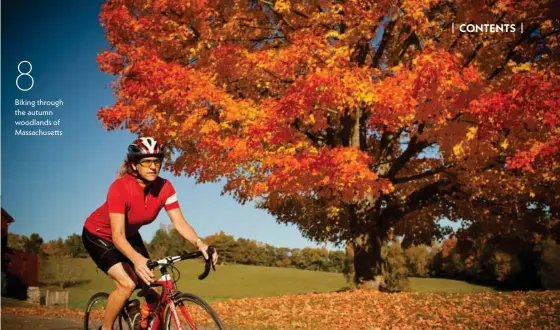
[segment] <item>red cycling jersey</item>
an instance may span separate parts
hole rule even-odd
[[[154,221],[162,208],[167,210],[171,210],[179,207],[175,190],[170,181],[159,177],[155,180],[149,188],[148,194],[145,196],[144,189],[133,175],[128,174],[114,181],[110,186],[105,203],[92,213],[86,220],[84,225],[88,231],[105,239],[112,242],[112,236],[109,213],[119,213],[125,215],[125,223],[126,237],[131,237],[138,233],[139,228]]]

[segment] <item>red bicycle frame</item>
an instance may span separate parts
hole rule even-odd
[[[177,329],[181,329],[181,324],[178,316],[173,297],[179,293],[177,290],[175,285],[165,266],[159,266],[162,276],[151,286],[161,286],[162,290],[160,300],[154,312],[155,315],[149,325],[147,330],[153,330],[160,329],[160,325],[164,322],[166,307],[170,310],[173,319]],[[180,309],[189,325],[193,330],[197,329],[192,319],[185,306],[181,304]]]

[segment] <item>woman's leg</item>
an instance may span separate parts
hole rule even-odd
[[[105,314],[103,326],[102,330],[108,330],[112,329],[114,322],[124,306],[125,303],[135,290],[136,286],[137,277],[135,273],[131,268],[129,264],[120,262],[114,265],[108,270],[108,275],[114,280],[116,287],[114,291],[109,296]]]
[[[148,325],[148,317],[155,308],[160,298],[159,294],[153,287],[147,290],[146,286],[147,286],[144,282],[138,279],[139,286],[141,286],[143,290],[144,294],[144,299],[141,305],[140,312],[141,318],[140,322],[140,326],[142,329],[146,329]],[[134,248],[138,252],[146,258],[150,259],[149,253],[146,247],[140,234],[128,238],[129,242]]]

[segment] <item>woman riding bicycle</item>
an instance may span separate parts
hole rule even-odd
[[[116,287],[109,297],[101,330],[112,329],[113,324],[124,305],[135,289],[145,286],[155,281],[154,274],[147,266],[147,262],[150,258],[139,232],[139,228],[154,221],[161,209],[164,208],[178,233],[190,242],[208,258],[206,251],[208,247],[197,235],[193,228],[186,221],[180,209],[175,191],[170,181],[159,177],[163,156],[163,145],[151,137],[141,137],[129,144],[127,156],[118,177],[110,186],[105,203],[92,213],[85,221],[82,237],[85,248],[97,266],[115,282]],[[150,288],[146,294],[141,309],[141,328],[146,329],[148,322],[147,318],[159,298],[158,292]],[[217,252],[213,257],[213,264],[217,263]]]

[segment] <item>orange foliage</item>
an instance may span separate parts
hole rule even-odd
[[[384,241],[388,228],[393,227],[396,235],[411,235],[416,243],[428,243],[434,235],[442,236],[442,230],[433,220],[443,217],[481,223],[480,231],[516,230],[538,232],[551,230],[544,212],[558,216],[560,135],[559,20],[552,15],[552,1],[465,1],[417,0],[351,1],[241,0],[237,1],[113,0],[103,5],[100,18],[112,48],[97,56],[101,70],[118,78],[113,84],[116,103],[99,111],[98,116],[108,130],[123,128],[136,133],[153,135],[169,143],[177,158],[168,157],[166,168],[174,173],[195,176],[200,183],[225,179],[224,190],[243,203],[252,199],[285,222],[297,223],[308,238],[354,243],[361,234],[375,232]],[[452,32],[451,23],[504,23],[524,21],[525,32],[464,34]],[[520,218],[531,222],[520,227]]]
[[[213,308],[228,327],[239,329],[358,329],[412,329],[423,328],[506,329],[518,328],[527,329],[556,329],[560,320],[557,312],[560,307],[560,294],[554,291],[534,292],[442,294],[428,293],[402,293],[394,294],[365,291],[351,291],[342,293],[287,295],[279,297],[253,298],[215,302],[211,304]],[[2,307],[2,313],[22,315],[35,315],[83,318],[83,312],[78,310],[39,307],[29,308]]]

